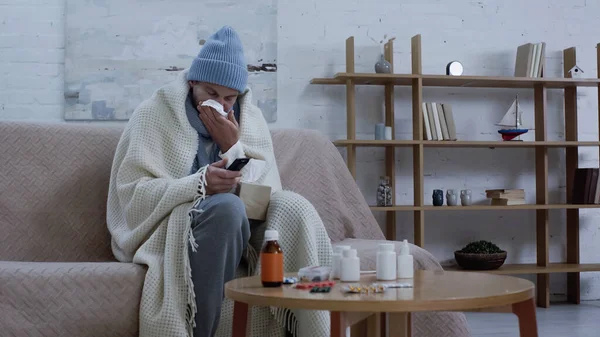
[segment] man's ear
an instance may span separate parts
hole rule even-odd
[[[190,87],[193,87],[195,83],[196,82],[192,80],[188,80],[188,83]]]

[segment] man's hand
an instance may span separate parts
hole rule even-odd
[[[227,118],[224,117],[211,107],[198,105],[199,116],[213,139],[223,153],[227,152],[239,139],[239,126],[232,111],[229,112]]]
[[[212,164],[207,168],[206,177],[206,194],[211,195],[221,193],[227,193],[239,183],[241,175],[241,172],[237,171],[231,171],[224,169],[227,162],[227,158],[219,161]]]

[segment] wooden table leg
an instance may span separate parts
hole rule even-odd
[[[234,308],[232,330],[232,337],[246,337],[248,316],[248,304],[236,301],[234,304]]]
[[[367,336],[370,337],[380,337],[381,327],[381,318],[380,313],[375,313],[373,314],[367,318]]]
[[[351,326],[350,331],[350,337],[362,337],[367,335],[367,321],[363,320]]]
[[[514,314],[518,317],[519,325],[520,337],[538,337],[537,323],[536,314],[536,310],[535,303],[533,298],[519,303],[512,304],[512,310]]]
[[[412,330],[411,313],[389,313],[388,325],[389,327],[389,337],[412,337]]]
[[[343,314],[340,312],[331,312],[330,315],[330,333],[331,337],[345,337],[346,335],[346,323],[344,319]]]

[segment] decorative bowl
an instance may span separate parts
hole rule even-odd
[[[489,254],[483,253],[466,253],[459,251],[455,251],[454,253],[457,264],[464,269],[469,270],[494,270],[499,268],[503,265],[505,261],[507,256],[507,252],[503,251],[499,253],[493,253]]]

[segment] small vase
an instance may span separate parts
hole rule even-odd
[[[433,192],[432,199],[433,197],[433,205],[436,206],[442,206],[444,201],[443,191],[438,189],[435,189]]]
[[[447,191],[446,197],[447,205],[450,206],[456,206],[457,204],[457,195],[454,190],[451,189]]]
[[[375,125],[375,140],[384,140],[385,136],[385,126],[383,123],[379,123]]]
[[[383,54],[381,54],[380,57],[379,61],[375,64],[375,72],[378,73],[391,73],[391,64],[386,60],[385,59]]]
[[[471,205],[471,190],[465,189],[467,190],[461,190],[461,197],[460,195],[461,201],[461,205],[463,206],[467,206]]]

